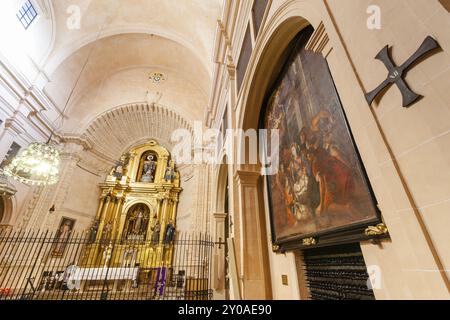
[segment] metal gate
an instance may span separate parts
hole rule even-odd
[[[125,241],[121,240],[93,241],[84,235],[72,235],[64,239],[59,239],[56,234],[33,231],[0,231],[0,300],[207,300],[212,299],[211,278],[211,259],[214,243],[207,234],[179,234],[175,240],[169,243],[154,243],[150,241]]]

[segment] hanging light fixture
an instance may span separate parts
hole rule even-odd
[[[60,153],[55,146],[51,145],[53,134],[53,129],[46,143],[33,142],[4,168],[4,175],[11,177],[25,184],[43,186],[56,184],[59,180]],[[60,116],[62,120],[61,127],[64,121],[64,115],[67,108],[77,86],[88,63],[94,50],[95,46],[92,46],[66,102],[65,106]],[[105,24],[97,35],[97,42],[105,26]]]
[[[17,180],[25,184],[42,186],[43,185],[52,185],[57,183],[59,179],[59,173],[60,155],[58,150],[54,146],[50,145],[50,140],[46,143],[32,143],[16,157],[4,169],[4,174]]]

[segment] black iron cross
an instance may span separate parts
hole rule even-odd
[[[404,76],[408,69],[422,58],[428,53],[440,47],[436,40],[435,40],[430,36],[428,36],[417,51],[401,66],[396,66],[391,57],[389,51],[389,46],[384,47],[375,58],[383,62],[389,72],[387,79],[374,90],[367,94],[366,97],[367,102],[371,105],[375,98],[386,88],[395,83],[400,90],[403,98],[403,107],[407,108],[422,97],[411,90],[405,81]]]

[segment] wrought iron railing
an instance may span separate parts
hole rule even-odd
[[[0,231],[0,300],[208,300],[212,298],[211,280],[211,257],[214,244],[208,235],[180,234],[173,242],[155,244],[150,242],[98,241],[93,242],[85,236],[75,235],[62,239],[54,234],[34,231],[15,231]]]

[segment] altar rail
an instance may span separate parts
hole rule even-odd
[[[113,240],[92,242],[86,236],[73,234],[68,238],[61,240],[57,235],[48,232],[0,230],[0,300],[208,300],[212,298],[211,280],[211,257],[214,244],[209,236],[202,234],[179,234],[173,242],[156,244],[148,241],[133,241]]]

